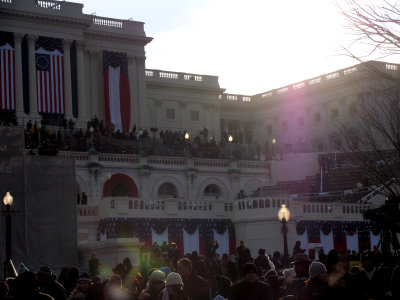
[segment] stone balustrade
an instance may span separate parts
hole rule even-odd
[[[104,197],[102,201],[102,205],[97,208],[100,210],[99,218],[114,217],[170,217],[172,216],[180,218],[185,218],[189,217],[196,218],[225,217],[233,211],[233,204],[229,201],[219,200],[188,200],[173,198],[163,198],[152,200],[146,200],[141,198],[121,197]],[[79,206],[79,215],[89,217],[89,212],[81,210],[81,206]]]
[[[220,167],[229,167],[229,162],[228,160],[216,159],[195,159],[193,165],[196,167],[205,167],[209,168]]]
[[[148,83],[165,82],[172,82],[175,84],[178,82],[182,84],[188,85],[201,86],[205,86],[213,88],[219,88],[218,77],[216,76],[207,75],[191,74],[187,73],[166,71],[153,69],[146,69],[145,73]]]
[[[139,162],[139,158],[136,156],[132,155],[128,155],[110,154],[102,153],[100,154],[99,155],[99,162],[110,162],[114,163],[133,164],[138,164]]]
[[[115,166],[119,164],[124,165],[128,164],[133,165],[146,165],[181,166],[205,168],[220,168],[247,169],[267,171],[271,170],[269,162],[263,161],[246,161],[242,160],[238,161],[231,161],[224,159],[214,159],[194,158],[174,157],[154,156],[146,157],[128,154],[120,154],[100,153],[90,154],[87,152],[82,152],[60,151],[58,154],[59,157],[68,158],[74,158],[78,164],[89,161],[93,161],[92,156],[93,155],[98,157],[97,161],[104,164],[111,163]],[[28,153],[29,149],[25,151]]]
[[[151,157],[147,159],[147,163],[150,165],[165,165],[182,166],[186,164],[185,159],[186,158],[167,157]]]
[[[280,197],[276,196],[277,197],[260,197],[240,199],[234,201],[234,207],[233,212],[235,218],[243,219],[244,218],[276,218],[279,210],[282,204],[286,204],[291,212],[292,217],[298,220],[304,219],[307,220],[336,220],[341,219],[346,220],[359,221],[363,220],[362,212],[372,207],[370,204],[351,203],[329,202],[314,202],[298,201],[298,199]]]
[[[219,98],[220,100],[226,102],[224,103],[233,104],[239,104],[246,103],[246,104],[252,101],[252,96],[236,94],[230,94],[224,93],[219,96]]]
[[[97,217],[98,215],[98,207],[96,206],[82,205],[78,205],[77,208],[78,213],[78,217]]]
[[[0,0],[0,6],[6,8],[10,8],[31,13],[39,13],[45,15],[50,15],[55,16],[59,15],[65,17],[84,18],[82,11],[83,4],[70,2],[50,0],[39,0],[35,1],[19,0]]]

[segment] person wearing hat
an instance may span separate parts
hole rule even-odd
[[[73,292],[68,299],[69,300],[84,300],[89,291],[89,290],[91,286],[91,278],[89,274],[85,272],[83,272],[79,277],[78,283],[78,287]]]
[[[166,288],[163,290],[162,295],[162,300],[188,300],[188,297],[184,294],[183,289],[183,282],[181,277],[178,273],[174,272],[172,272],[168,274],[166,281]]]
[[[250,262],[243,265],[243,281],[239,282],[232,286],[230,291],[229,300],[273,300],[273,296],[271,287],[266,283],[259,281],[256,274],[257,270],[255,264]]]
[[[59,283],[53,279],[53,274],[51,268],[48,266],[42,266],[37,273],[36,276],[40,286],[40,290],[44,293],[48,294],[54,298],[56,300],[65,300],[67,299],[66,294],[66,292],[63,286]]]
[[[328,277],[327,270],[324,264],[320,262],[312,262],[310,266],[309,271],[310,276],[308,280],[306,280],[304,288],[300,291],[300,295],[298,297],[299,300],[313,300],[326,299],[327,295],[328,287]]]
[[[375,268],[375,260],[376,258],[374,252],[367,250],[369,251],[364,251],[361,255],[361,262],[362,270],[358,273],[351,276],[349,285],[353,299],[382,299],[385,297],[386,289],[389,289],[388,285],[389,279],[386,275],[382,268]]]
[[[192,262],[187,258],[183,258],[178,261],[178,272],[182,278],[184,285],[183,290],[187,297],[193,300],[209,300],[210,288],[208,282],[203,278],[195,273],[195,272],[192,268]]]
[[[288,285],[285,291],[286,296],[287,295],[292,295],[296,297],[298,297],[299,294],[301,290],[305,285],[305,280],[307,280],[309,276],[309,267],[311,263],[311,261],[306,253],[298,253],[294,255],[294,259],[292,263],[294,267],[294,270],[296,275],[293,279],[291,283],[289,284]]]
[[[139,300],[158,300],[159,297],[165,286],[165,273],[159,270],[156,270],[151,273],[149,280],[150,278],[149,287],[142,291],[142,292],[139,298]]]

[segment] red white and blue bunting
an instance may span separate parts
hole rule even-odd
[[[315,252],[315,248],[323,248],[325,254],[334,249],[339,252],[350,250],[350,251],[355,250],[356,252],[360,252],[371,249],[378,244],[380,231],[373,223],[360,221],[318,221],[305,220],[298,222],[296,226],[297,238],[301,243],[301,248],[305,249],[307,254],[314,258],[318,258]]]
[[[164,242],[175,242],[180,250],[182,254],[189,253],[196,251],[201,254],[205,254],[205,247],[206,241],[218,240],[219,248],[215,251],[221,255],[225,253],[234,255],[236,242],[235,239],[235,231],[233,223],[227,219],[174,219],[164,218],[160,219],[150,218],[108,218],[100,220],[98,230],[98,241],[103,240],[117,238],[131,238],[138,237],[149,249],[155,241],[160,245]]]

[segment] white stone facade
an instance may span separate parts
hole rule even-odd
[[[250,203],[261,198],[245,198],[246,210],[239,209],[238,194],[240,190],[253,191],[258,187],[272,185],[281,180],[299,180],[318,172],[317,153],[335,150],[335,125],[352,115],[351,107],[365,87],[380,82],[365,65],[359,65],[275,90],[249,96],[228,94],[219,86],[218,77],[214,76],[145,69],[145,45],[152,40],[145,33],[143,23],[82,14],[82,4],[53,1],[0,0],[0,31],[13,33],[15,51],[16,113],[20,124],[39,119],[35,86],[36,81],[34,43],[38,36],[63,39],[65,62],[68,66],[71,44],[76,46],[77,76],[77,115],[73,110],[70,68],[65,67],[65,118],[75,118],[79,127],[85,127],[88,120],[96,116],[100,119],[105,119],[102,50],[126,53],[128,57],[128,67],[131,108],[130,129],[135,123],[138,128],[185,131],[195,135],[207,126],[210,135],[219,141],[226,129],[237,139],[239,132],[252,132],[252,136],[244,144],[260,143],[263,150],[272,147],[271,141],[274,137],[277,142],[273,151],[282,153],[305,152],[301,154],[289,154],[279,161],[242,161],[171,157],[145,157],[133,155],[65,152],[58,154],[76,160],[77,192],[86,192],[89,204],[78,206],[78,240],[84,261],[93,249],[99,252],[102,260],[114,265],[127,254],[121,245],[127,243],[137,257],[140,244],[138,240],[97,241],[99,219],[112,218],[174,218],[231,219],[235,226],[237,240],[244,240],[255,256],[258,248],[263,247],[270,253],[283,247],[280,225],[277,219],[278,205],[266,208],[252,209]],[[300,220],[341,220],[362,221],[359,208],[348,214],[341,213],[350,204],[330,203],[330,213],[303,210],[304,203],[288,197],[274,197],[282,204],[284,198],[292,212],[292,219],[289,223],[289,249],[292,249],[295,239],[295,223]],[[135,182],[139,197],[111,197],[103,195],[106,183],[114,174],[124,174]],[[21,42],[27,39],[29,59],[29,113],[24,111],[22,85]],[[396,65],[375,62],[376,67],[383,72],[398,73]],[[158,191],[165,182],[177,193],[172,198]],[[149,203],[149,209],[135,208],[134,201]],[[207,211],[190,209],[196,207],[208,207]]]

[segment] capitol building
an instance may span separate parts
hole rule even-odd
[[[96,252],[103,265],[112,267],[128,256],[136,266],[149,255],[147,250],[153,243],[176,242],[182,254],[197,251],[203,255],[205,243],[215,239],[219,242],[218,254],[234,254],[241,239],[255,257],[259,248],[265,248],[269,254],[284,250],[282,225],[278,218],[278,212],[284,203],[291,213],[287,226],[289,253],[298,239],[312,257],[318,249],[345,251],[371,248],[378,244],[379,236],[361,216],[364,209],[377,206],[383,199],[374,183],[361,182],[346,173],[347,162],[340,150],[340,125],[356,113],[359,95],[389,79],[371,71],[371,67],[388,76],[399,76],[398,65],[375,61],[351,66],[286,86],[252,95],[231,94],[219,85],[218,76],[146,68],[146,45],[153,40],[145,34],[145,23],[84,14],[82,4],[50,0],[0,0],[0,181],[0,190],[3,195],[9,189],[14,198],[14,206],[18,211],[13,219],[13,254],[16,263],[22,262],[35,268],[46,263],[57,268],[74,264],[85,268],[92,252]],[[57,136],[58,151],[40,150],[44,133]],[[30,146],[29,141],[34,123],[39,135],[39,145]],[[0,237],[0,259],[4,261],[4,238]],[[17,126],[4,126],[7,117],[17,121]],[[81,139],[72,138],[82,129]],[[0,233],[4,234],[4,223],[2,219]]]

